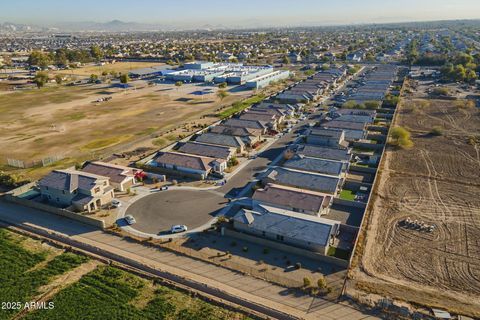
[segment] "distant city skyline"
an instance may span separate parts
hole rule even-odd
[[[200,27],[204,25],[234,27],[298,26],[378,23],[480,18],[480,1],[476,0],[405,0],[401,1],[381,0],[338,0],[334,1],[314,0],[298,0],[294,1],[284,0],[249,0],[230,2],[215,0],[206,0],[202,2],[191,0],[176,1],[148,0],[127,1],[123,0],[84,0],[80,2],[53,0],[18,0],[14,1],[4,1],[0,15],[0,22],[7,22],[42,25],[66,24],[80,22],[105,22],[113,20],[171,26],[182,28]]]

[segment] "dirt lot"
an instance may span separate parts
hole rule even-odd
[[[121,152],[140,147],[155,148],[175,141],[180,133],[185,135],[196,130],[195,125],[213,122],[219,120],[211,115],[222,105],[226,105],[251,95],[253,91],[241,91],[233,92],[222,101],[215,95],[217,87],[211,87],[212,93],[200,97],[190,93],[207,88],[194,83],[175,88],[174,84],[163,84],[149,87],[144,81],[131,82],[136,87],[127,91],[105,85],[89,85],[74,87],[54,87],[0,95],[0,120],[3,124],[0,128],[0,162],[5,163],[7,158],[24,160],[41,159],[48,156],[60,155],[67,158],[56,165],[63,167],[84,160],[115,152]],[[24,172],[31,178],[37,178],[53,168],[45,167]],[[91,103],[99,98],[108,96],[113,97],[109,102]]]
[[[369,300],[367,292],[402,301],[407,301],[426,306],[434,306],[447,309],[455,313],[480,317],[480,166],[479,139],[472,138],[480,136],[480,111],[474,107],[466,107],[460,103],[446,100],[417,100],[404,102],[399,108],[395,124],[411,129],[414,148],[407,150],[390,149],[386,151],[385,159],[373,200],[366,232],[366,241],[359,247],[363,254],[357,267],[351,270],[347,293],[365,300]],[[408,217],[435,226],[433,233],[405,228],[398,223]],[[434,126],[441,127],[442,136],[435,136],[429,133]]]

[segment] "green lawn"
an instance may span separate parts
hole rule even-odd
[[[242,315],[209,304],[197,298],[193,298],[188,295],[153,283],[118,269],[107,266],[101,266],[83,277],[76,283],[59,292],[53,299],[56,308],[48,310],[39,310],[29,314],[26,319],[73,320],[88,319],[120,319],[124,320],[157,319],[199,320],[218,319],[243,319]]]
[[[347,189],[343,189],[340,193],[339,198],[341,199],[353,201],[355,200],[355,193],[352,191]]]
[[[232,116],[232,115],[245,109],[256,103],[258,103],[262,101],[265,97],[264,96],[260,94],[261,95],[256,95],[244,100],[241,102],[237,102],[233,104],[232,105],[232,106],[218,113],[217,114],[216,116],[223,119]]]

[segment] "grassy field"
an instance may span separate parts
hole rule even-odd
[[[258,103],[262,101],[265,97],[262,95],[256,95],[252,97],[251,97],[240,102],[235,103],[230,107],[218,113],[217,116],[222,119],[232,116],[232,115],[245,109],[256,103]]]
[[[87,261],[87,258],[70,253],[63,253],[49,258],[49,252],[40,249],[35,252],[29,251],[22,245],[25,239],[0,228],[0,281],[1,285],[0,294],[0,301],[4,302],[11,301],[28,302],[39,293],[38,289],[56,277],[69,271]],[[0,310],[0,319],[8,319],[21,310]]]
[[[101,66],[89,66],[67,70],[62,70],[51,72],[54,74],[76,75],[83,76],[89,76],[93,74],[101,75],[103,71],[107,72],[114,71],[118,73],[125,73],[131,70],[136,69],[145,68],[154,66],[165,65],[157,62],[117,62],[113,64],[108,64]]]
[[[217,120],[214,112],[222,105],[228,105],[250,96],[250,90],[233,93],[221,101],[214,92],[219,88],[212,87],[212,93],[200,101],[191,93],[199,89],[199,84],[188,84],[179,88],[170,83],[156,86],[148,86],[143,82],[135,82],[136,89],[127,91],[111,87],[107,84],[68,87],[64,86],[54,86],[37,90],[0,94],[0,163],[5,164],[7,158],[17,159],[25,161],[37,160],[52,156],[62,156],[65,160],[60,163],[73,164],[105,155],[133,150],[137,148],[156,148],[177,139],[179,135],[185,135],[196,130],[193,125],[203,124],[207,125]],[[47,172],[46,168],[16,169],[8,166],[1,169],[28,179],[37,179]],[[112,100],[101,103],[93,103],[97,98],[111,96]]]
[[[79,319],[160,319],[197,320],[220,319],[245,319],[242,315],[219,308],[187,295],[153,283],[115,268],[106,266],[102,266],[84,276],[76,283],[59,292],[52,300],[55,305],[54,309],[36,311],[28,315],[25,319],[59,319],[68,319],[72,320]]]

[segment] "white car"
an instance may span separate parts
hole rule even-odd
[[[178,233],[187,231],[188,229],[186,225],[175,225],[171,227],[171,233]]]
[[[136,223],[136,221],[134,217],[130,215],[126,215],[128,216],[125,216],[125,221],[128,223],[126,224],[132,225]]]
[[[119,200],[115,199],[114,198],[111,202],[112,206],[116,208],[117,208],[122,206],[122,204]]]

